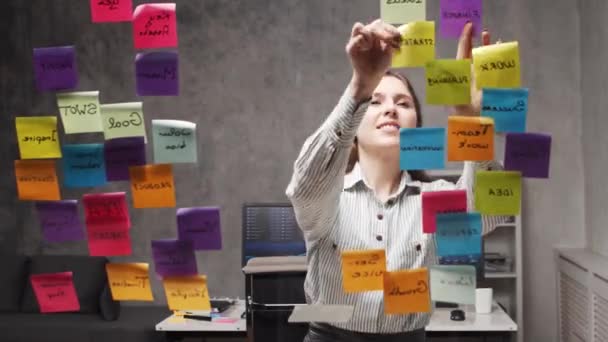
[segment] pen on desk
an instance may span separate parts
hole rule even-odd
[[[212,317],[208,316],[204,316],[192,315],[185,314],[183,317],[187,319],[201,320],[204,321],[212,321]]]

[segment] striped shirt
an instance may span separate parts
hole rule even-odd
[[[384,315],[383,291],[372,291],[356,293],[345,293],[342,289],[341,252],[350,250],[385,249],[387,271],[404,270],[431,266],[437,262],[434,234],[423,234],[421,222],[421,192],[442,190],[465,189],[467,193],[469,211],[473,208],[473,186],[475,170],[490,167],[494,162],[465,162],[461,178],[456,184],[443,180],[427,183],[412,180],[407,172],[403,172],[397,192],[391,195],[386,202],[381,203],[366,183],[358,164],[349,174],[345,175],[346,166],[357,129],[370,102],[357,104],[348,87],[332,112],[319,129],[307,139],[294,165],[294,172],[285,193],[293,205],[298,224],[304,233],[307,248],[308,270],[305,283],[305,292],[308,304],[337,304],[354,306],[353,316],[348,323],[330,323],[338,328],[365,333],[398,333],[422,328],[429,322],[430,314],[424,313],[397,315]],[[483,234],[488,232],[503,218],[483,216]]]

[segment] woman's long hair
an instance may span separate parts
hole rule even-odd
[[[421,112],[420,103],[416,94],[408,79],[403,75],[397,72],[390,70],[386,72],[385,76],[395,77],[404,83],[411,95],[414,103],[414,107],[416,112],[416,118],[417,120],[416,127],[422,127],[422,117]],[[358,154],[357,138],[355,136],[355,140],[349,156],[348,165],[347,163],[346,173],[350,173],[359,159]],[[410,170],[406,172],[408,172],[413,180],[425,182],[431,181],[429,177],[424,171],[418,170]]]

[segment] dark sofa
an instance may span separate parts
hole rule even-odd
[[[104,257],[53,255],[28,256],[10,255],[0,255],[0,341],[5,342],[68,342],[72,341],[85,342],[97,342],[106,341],[117,342],[162,341],[162,334],[155,332],[155,325],[172,313],[166,307],[125,305],[112,300],[106,277],[105,265],[109,260]],[[74,284],[80,305],[80,311],[72,313],[57,313],[41,314],[29,278],[30,274],[61,272],[72,271]]]

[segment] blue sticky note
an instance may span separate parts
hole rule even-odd
[[[481,248],[481,235],[482,227],[481,214],[475,212],[471,213],[459,213],[437,214],[436,219],[436,232],[437,252],[440,257],[463,257],[475,259],[482,253]]]
[[[400,170],[418,170],[441,169],[445,169],[445,128],[441,127],[436,128],[428,127],[422,128],[404,128],[400,129]]]
[[[104,144],[72,144],[62,146],[63,158],[63,182],[66,187],[92,187],[106,184],[106,171],[104,155]]]
[[[484,88],[483,90],[481,115],[493,118],[495,125],[495,132],[525,132],[526,128],[526,119],[528,107],[528,99],[529,93],[527,88]]]

